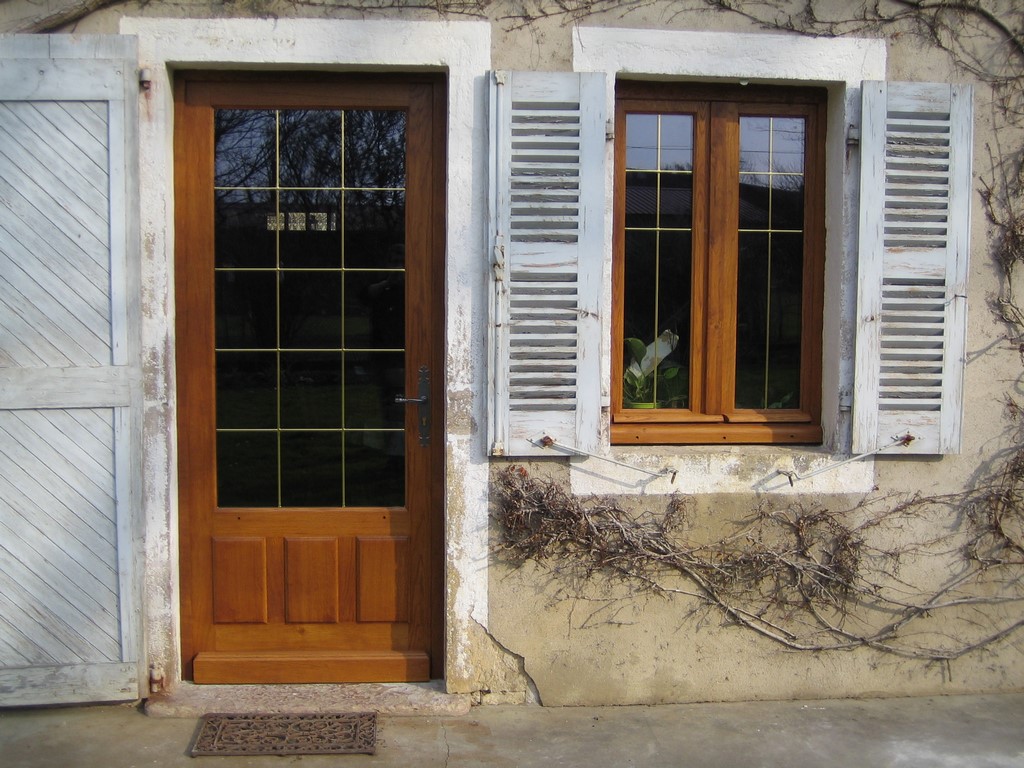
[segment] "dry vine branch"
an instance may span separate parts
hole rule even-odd
[[[899,577],[900,561],[914,549],[925,552],[953,534],[943,534],[904,548],[883,548],[873,543],[876,531],[955,501],[948,497],[916,497],[865,518],[862,508],[839,513],[820,508],[761,506],[730,535],[703,543],[686,540],[679,524],[689,508],[683,497],[672,497],[665,512],[631,515],[611,502],[597,498],[578,499],[553,482],[535,479],[521,466],[508,466],[498,474],[498,521],[503,535],[497,550],[515,565],[530,560],[578,569],[585,579],[599,573],[626,581],[636,590],[696,597],[734,622],[794,650],[847,650],[864,646],[906,657],[947,661],[989,645],[1024,625],[1011,611],[997,626],[985,620],[972,631],[973,618],[965,613],[983,607],[1010,606],[1024,602],[1024,506],[1024,452],[1019,452],[1008,468],[982,489],[961,494],[954,506],[970,510],[957,534],[962,540],[949,577],[941,583],[913,584]]]

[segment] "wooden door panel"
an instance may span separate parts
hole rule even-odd
[[[213,622],[218,623],[266,623],[268,618],[267,569],[266,539],[251,537],[214,537],[212,558],[213,586]]]
[[[395,395],[416,396],[420,368],[433,370],[441,383],[443,231],[438,218],[443,212],[443,87],[438,78],[274,77],[187,74],[176,83],[176,198],[185,202],[177,212],[177,331],[183,605],[183,669],[198,682],[328,682],[425,679],[440,667],[438,534],[442,435],[425,445],[418,434],[419,408],[395,404]],[[441,398],[433,392],[429,409],[440,424]]]
[[[285,609],[286,621],[290,623],[335,623],[340,620],[339,603],[339,566],[338,539],[330,537],[285,538]]]
[[[408,622],[408,559],[409,539],[405,537],[359,537],[357,543],[358,581],[358,602],[357,619],[361,622]]]

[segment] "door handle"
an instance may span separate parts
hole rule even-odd
[[[419,443],[424,446],[430,444],[431,421],[430,410],[430,376],[428,366],[420,366],[418,373],[417,397],[409,397],[401,395],[396,395],[395,404],[416,404],[418,408],[417,416]]]

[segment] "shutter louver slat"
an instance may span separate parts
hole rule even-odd
[[[870,451],[908,432],[916,438],[904,450],[910,453],[947,453],[959,450],[965,326],[971,159],[971,92],[968,86],[885,83],[864,83],[861,196],[861,236],[854,439],[854,452]]]
[[[580,174],[580,116],[578,103],[545,102],[525,102],[513,101],[511,107],[511,189],[519,191],[518,200],[513,199],[510,222],[512,242],[535,243],[578,243],[580,222],[578,200],[551,200],[539,192],[554,188],[578,191]]]
[[[604,126],[604,75],[565,73],[498,73],[491,91],[491,238],[494,256],[494,289],[491,297],[489,450],[495,455],[537,455],[545,451],[532,441],[544,436],[587,449],[595,449],[599,426],[599,378],[597,354],[600,330],[597,318],[602,241]]]

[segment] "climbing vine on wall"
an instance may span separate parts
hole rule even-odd
[[[849,510],[764,503],[723,535],[701,539],[691,528],[689,499],[672,495],[664,509],[630,513],[608,499],[575,497],[557,483],[535,477],[523,466],[509,465],[498,474],[497,521],[502,532],[498,551],[516,565],[531,560],[557,567],[560,577],[605,577],[626,582],[631,596],[638,592],[689,597],[722,614],[724,620],[751,630],[795,651],[847,650],[864,646],[906,657],[948,661],[988,645],[1024,626],[1019,608],[1024,599],[1024,454],[1017,453],[991,482],[962,494],[881,501]],[[941,556],[950,568],[941,574],[919,567],[921,559]],[[938,519],[951,519],[957,524],[936,526]]]

